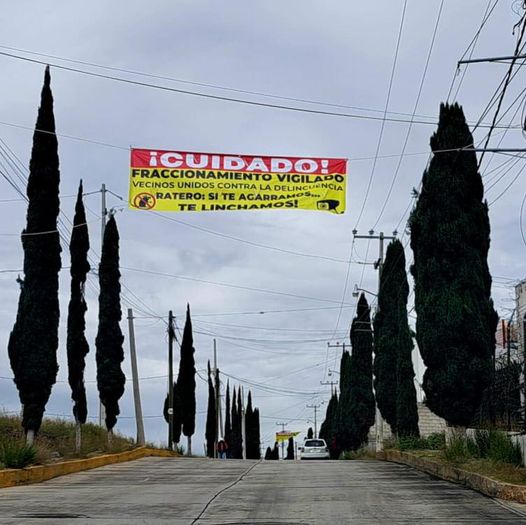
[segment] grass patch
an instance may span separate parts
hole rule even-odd
[[[400,437],[390,444],[392,447],[402,451],[411,450],[441,450],[445,448],[445,436],[442,432],[429,435],[428,437],[418,437],[414,436],[404,437]],[[387,445],[386,443],[386,448],[390,448]]]
[[[5,442],[0,445],[0,461],[4,466],[6,468],[24,468],[34,463],[36,458],[37,452],[36,448],[27,444],[22,441],[8,441],[10,442]]]
[[[417,439],[407,440],[398,440],[395,444],[399,450],[410,450],[413,455],[440,463],[456,467],[466,471],[482,475],[495,480],[520,485],[526,485],[526,469],[523,465],[520,447],[505,432],[497,430],[477,430],[472,437],[464,435],[453,435],[447,446],[443,442],[443,437],[430,437],[425,440]]]
[[[89,457],[106,453],[116,453],[132,449],[135,445],[133,440],[118,434],[113,434],[112,443],[108,444],[107,433],[105,429],[93,424],[88,423],[82,426],[81,451],[79,455],[75,449],[75,424],[61,419],[51,419],[45,418],[34,442],[34,456],[30,464],[43,464],[58,460]],[[1,455],[1,450],[3,446],[11,447],[25,442],[25,437],[21,425],[20,417],[0,414],[0,460],[6,467],[8,466]]]
[[[349,460],[376,459],[376,453],[374,450],[367,448],[361,448],[355,451],[345,451],[341,453],[340,458],[342,460]]]

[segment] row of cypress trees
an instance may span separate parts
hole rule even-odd
[[[492,359],[495,349],[495,333],[498,317],[491,299],[491,280],[487,260],[490,241],[490,228],[487,202],[483,200],[484,190],[473,145],[473,139],[461,107],[457,104],[442,104],[437,131],[431,138],[432,158],[424,174],[416,205],[409,219],[414,262],[411,268],[415,283],[416,339],[426,367],[423,384],[427,406],[451,426],[466,427],[471,423],[486,389],[491,385],[494,373]],[[398,436],[417,436],[419,432],[412,361],[413,337],[407,321],[408,287],[404,246],[396,239],[388,247],[381,275],[377,310],[374,320],[374,385],[377,403],[381,414]],[[362,294],[351,329],[352,357],[345,351],[341,359],[340,396],[332,394],[319,435],[333,444],[334,456],[342,450],[356,449],[366,441],[368,431],[374,420],[374,400],[372,388],[372,370],[373,332],[370,325],[370,314],[366,299]]]
[[[327,407],[326,417],[320,429],[320,437],[326,440],[329,445],[332,457],[338,457],[340,452],[346,450],[357,450],[367,439],[367,435],[374,422],[375,414],[375,402],[372,387],[372,358],[373,342],[369,306],[363,293],[359,298],[356,315],[352,322],[350,335],[352,348],[352,355],[347,351],[343,351],[340,366],[340,398],[334,392]]]
[[[242,419],[243,401],[241,395],[241,388],[239,387],[236,395],[236,390],[234,387],[231,399],[229,382],[227,382],[226,393],[226,399],[224,439],[228,447],[227,453],[228,457],[235,459],[242,459],[243,453]],[[245,446],[247,459],[260,459],[260,414],[258,408],[253,407],[251,390],[248,392],[247,405],[245,411],[245,437],[246,441]],[[213,442],[211,447],[208,446],[208,437],[207,440],[207,451],[210,450],[209,457],[213,457]],[[215,440],[215,432],[213,435]]]
[[[28,204],[26,227],[21,234],[24,253],[24,279],[19,279],[20,293],[16,320],[8,342],[8,353],[23,410],[22,423],[28,442],[32,442],[41,425],[45,409],[58,373],[57,349],[58,345],[59,303],[58,292],[61,250],[57,221],[60,210],[59,191],[60,176],[58,150],[49,67],[46,67],[33,142],[27,190]],[[97,382],[100,399],[106,409],[106,427],[111,434],[119,413],[118,402],[124,391],[125,377],[121,369],[123,358],[123,337],[119,325],[121,318],[119,256],[119,237],[115,218],[111,216],[105,229],[99,274],[100,289],[99,300],[99,321],[96,342]],[[85,358],[90,349],[85,336],[85,315],[87,308],[84,293],[86,278],[90,268],[88,260],[89,238],[84,207],[82,200],[83,187],[81,181],[76,202],[74,222],[70,244],[71,266],[71,296],[68,309],[67,334],[68,379],[72,392],[73,412],[77,425],[77,449],[80,449],[80,425],[86,422],[87,406],[84,379]]]

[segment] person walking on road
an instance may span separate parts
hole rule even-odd
[[[218,441],[218,458],[221,459],[226,459],[227,457],[227,451],[228,447],[227,443],[223,440]]]

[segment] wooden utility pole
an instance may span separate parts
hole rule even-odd
[[[168,437],[168,448],[173,451],[173,429],[174,403],[173,380],[173,343],[175,336],[173,322],[174,319],[172,311],[170,309],[168,319],[168,376],[169,380],[168,411],[169,426]]]
[[[129,338],[131,361],[132,377],[134,400],[136,422],[137,434],[137,444],[141,446],[145,446],[145,437],[143,420],[140,393],[136,352],[136,347],[133,319],[133,311],[129,307],[128,312]]]

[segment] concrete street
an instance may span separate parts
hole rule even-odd
[[[170,523],[176,525],[203,524],[259,525],[326,524],[462,523],[483,524],[526,523],[526,506],[504,504],[459,486],[433,478],[404,466],[379,461],[301,462],[276,461],[264,462],[228,460],[146,458],[136,461],[102,468],[59,478],[41,484],[0,490],[0,523],[30,524],[83,523],[108,524]]]

